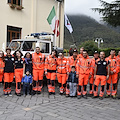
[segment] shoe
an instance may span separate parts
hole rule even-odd
[[[9,96],[7,95],[9,94],[4,94],[5,97]]]
[[[55,92],[52,92],[53,95],[55,95]]]
[[[81,99],[82,95],[78,95],[77,98],[80,99]]]
[[[88,97],[93,97],[93,94],[88,94]]]
[[[100,100],[103,100],[103,97],[99,97]]]
[[[35,95],[36,93],[36,91],[34,91],[33,90],[32,95]]]
[[[49,95],[53,94],[51,93],[53,92],[49,92]]]
[[[110,95],[106,94],[105,98],[110,98]]]
[[[83,95],[83,98],[87,99],[87,95]]]
[[[93,100],[95,98],[98,98],[98,96],[92,96]]]
[[[66,97],[69,97],[69,94],[66,94]]]
[[[21,96],[21,93],[17,93],[17,96]]]
[[[11,93],[7,94],[11,97],[12,97],[12,94]]]
[[[41,94],[41,91],[37,91],[37,94]]]
[[[59,94],[62,95],[64,94],[60,92]]]
[[[112,98],[115,99],[116,99],[116,95],[112,95]]]

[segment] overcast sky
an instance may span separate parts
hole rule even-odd
[[[99,21],[101,16],[100,16],[98,12],[95,12],[91,10],[91,8],[95,8],[100,7],[100,3],[99,0],[65,0],[65,13],[68,14],[82,14],[87,15],[92,17],[98,21]],[[106,0],[104,1],[111,2],[115,0],[113,0]]]

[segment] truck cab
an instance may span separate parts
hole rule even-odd
[[[40,47],[41,53],[45,54],[46,57],[47,55],[48,57],[49,53],[50,55],[53,47],[53,35],[43,35],[41,36],[36,36],[38,37],[34,36],[25,36],[25,38],[23,39],[16,39],[12,40],[8,47],[11,48],[11,53],[13,54],[16,50],[20,50],[23,54],[24,56],[26,52],[30,52],[32,54],[34,51],[35,53],[35,48],[38,47]]]

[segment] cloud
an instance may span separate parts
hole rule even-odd
[[[68,14],[82,14],[87,15],[92,17],[98,21],[100,20],[101,15],[98,14],[100,13],[92,11],[91,8],[94,8],[101,7],[100,4],[99,0],[65,0],[65,13]],[[112,0],[104,0],[108,2],[114,1]]]

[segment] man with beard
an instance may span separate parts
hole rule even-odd
[[[40,94],[42,89],[42,84],[44,72],[45,57],[45,55],[43,55],[40,51],[40,47],[36,47],[36,52],[32,54],[33,69],[33,95],[36,94],[37,91],[37,94]]]
[[[78,94],[78,98],[79,100],[82,96],[82,94],[84,98],[87,99],[87,85],[89,80],[91,76],[91,62],[90,58],[89,58],[86,50],[84,50],[83,53],[83,58],[79,58],[77,64],[77,72],[76,73],[78,77],[79,75],[78,84],[78,89],[77,96]]]
[[[109,69],[110,71],[109,64],[109,60],[108,62],[105,58],[105,53],[104,52],[100,52],[100,59],[97,60],[96,63],[94,74],[94,80],[95,78],[94,87],[94,94],[93,98],[94,98],[98,97],[98,88],[100,81],[101,83],[101,88],[100,90],[99,99],[103,100],[101,99],[103,99],[104,91],[105,88],[104,88],[106,84],[106,82],[109,78]]]

